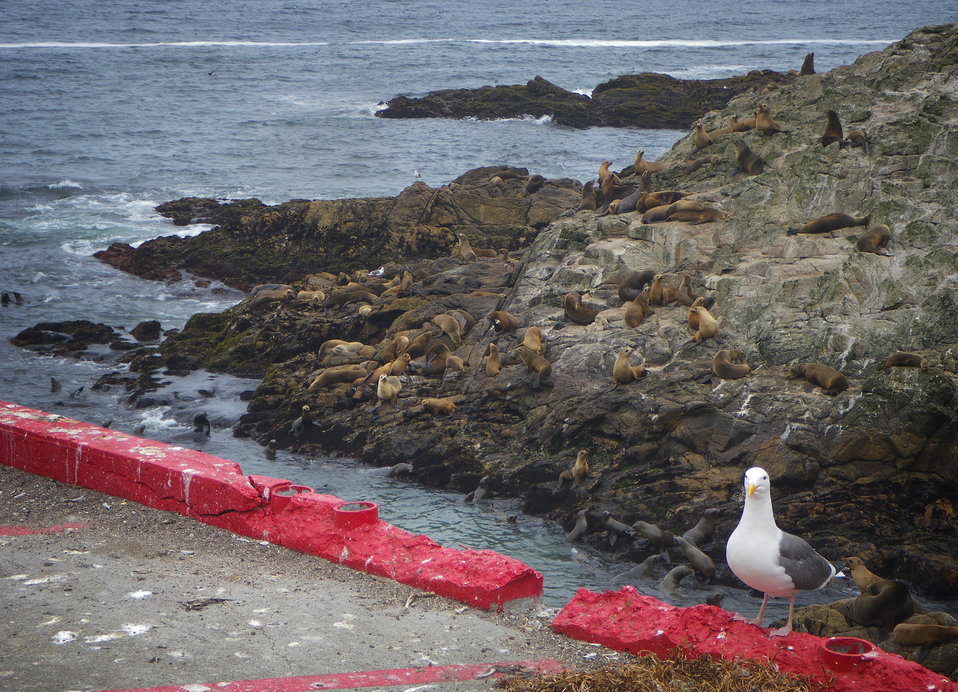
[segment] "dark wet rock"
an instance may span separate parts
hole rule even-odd
[[[42,322],[22,331],[9,340],[11,344],[46,353],[66,354],[83,352],[87,350],[91,344],[112,345],[122,344],[122,337],[110,327],[101,323],[94,323],[87,320],[73,320],[58,322]]]
[[[149,320],[138,323],[130,332],[133,337],[139,341],[155,341],[159,339],[162,333],[161,324],[158,320]]]

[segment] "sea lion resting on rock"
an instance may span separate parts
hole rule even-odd
[[[485,369],[486,375],[491,378],[497,377],[501,370],[501,358],[496,344],[490,342],[489,347],[489,352]]]
[[[708,311],[703,305],[690,308],[690,315],[695,314],[698,319],[698,328],[695,334],[689,343],[697,343],[708,338],[713,338],[717,341],[722,341],[718,336],[719,323]]]
[[[721,163],[725,160],[724,157],[718,154],[713,154],[711,155],[707,155],[691,161],[688,161],[685,165],[686,172],[690,173],[695,171],[702,166],[707,164],[714,165]]]
[[[894,627],[893,635],[897,642],[905,646],[917,646],[928,647],[946,642],[958,640],[958,626],[953,626],[930,624],[901,623]]]
[[[358,379],[363,378],[368,374],[364,366],[351,364],[331,367],[323,370],[311,383],[308,388],[308,391],[313,392],[331,385],[349,382],[353,382]]]
[[[585,325],[593,323],[600,310],[586,307],[582,304],[581,296],[575,291],[566,294],[564,299],[563,306],[566,317],[575,323]]]
[[[750,373],[751,369],[745,361],[745,354],[739,350],[730,350],[722,349],[717,352],[713,358],[711,366],[712,372],[717,376],[723,379],[738,379],[744,377]],[[742,364],[736,364],[735,361],[742,361]]]
[[[454,316],[445,313],[441,313],[436,315],[431,319],[431,323],[439,327],[442,332],[450,338],[454,346],[458,347],[461,343],[462,339],[462,331],[460,323]]]
[[[588,451],[583,449],[578,451],[576,460],[572,466],[568,469],[564,470],[559,474],[557,488],[561,487],[562,483],[567,480],[573,481],[572,487],[576,487],[589,472],[588,455]]]
[[[597,208],[597,202],[594,187],[594,180],[589,180],[584,184],[582,191],[580,204],[576,211],[595,211]]]
[[[516,351],[530,372],[535,372],[535,376],[533,384],[533,389],[537,389],[541,383],[551,375],[552,370],[551,363],[544,356],[539,354],[525,346],[521,344],[516,347]]]
[[[825,110],[827,121],[826,130],[821,139],[822,146],[825,147],[832,143],[839,142],[839,148],[843,148],[845,144],[842,126],[838,114],[833,110]]]
[[[640,295],[644,287],[648,285],[653,279],[656,274],[651,270],[645,270],[643,271],[633,271],[619,283],[617,292],[619,297],[624,303],[635,299]]]
[[[854,147],[862,148],[865,154],[869,155],[869,147],[870,141],[865,130],[857,129],[850,132],[849,133],[846,139],[846,143]]]
[[[627,349],[619,353],[613,367],[613,377],[617,385],[620,384],[629,384],[635,380],[640,379],[646,376],[647,372],[644,365],[632,366],[630,362],[630,357],[633,353],[633,349]]]
[[[728,217],[727,213],[715,207],[707,206],[700,209],[675,209],[671,210],[666,220],[686,222],[692,225],[726,220]]]
[[[803,378],[823,389],[825,394],[833,396],[849,388],[849,382],[846,376],[839,371],[829,366],[817,363],[804,363],[790,366],[786,374],[786,378],[791,379]]]
[[[644,161],[644,150],[639,150],[636,155],[633,166],[635,175],[642,175],[643,173],[650,172],[648,173],[663,171],[668,169],[668,165],[659,161],[653,162]]]
[[[536,326],[530,326],[526,331],[520,346],[523,346],[540,355],[545,355],[546,348],[542,338],[541,330]]]
[[[912,616],[915,610],[913,601],[905,584],[894,580],[883,580],[870,585],[853,601],[850,613],[851,619],[858,624],[866,626],[876,626],[880,629],[875,643],[879,643],[890,635],[893,627]]]
[[[786,234],[793,235],[800,233],[811,234],[817,234],[826,233],[848,227],[865,226],[870,222],[870,215],[866,215],[860,218],[856,218],[850,215],[842,213],[833,213],[815,219],[796,229],[789,229]]]
[[[647,286],[634,300],[627,302],[624,317],[625,325],[630,328],[635,328],[642,324],[645,318],[649,315],[654,314],[654,310],[650,305],[650,290]]]
[[[739,168],[743,170],[750,176],[761,173],[764,169],[764,161],[761,156],[751,150],[747,144],[741,139],[736,139],[732,141],[737,153],[737,161]]]
[[[885,371],[893,367],[918,367],[924,369],[927,365],[927,361],[921,356],[916,354],[903,352],[898,352],[887,359],[884,365]]]
[[[392,376],[385,374],[381,374],[378,380],[377,391],[377,398],[381,404],[396,405],[398,395],[402,388],[401,382],[398,376]]]
[[[755,128],[767,135],[786,131],[778,122],[771,118],[770,112],[768,106],[763,104],[757,110],[755,116]]]
[[[662,274],[657,274],[653,279],[652,283],[649,288],[649,305],[667,305],[677,302],[679,298],[678,287],[664,286],[664,278]]]
[[[884,253],[878,251],[882,248],[885,247],[891,242],[892,238],[890,230],[888,226],[884,224],[879,224],[866,231],[863,235],[859,237],[856,243],[856,249],[860,252],[868,252],[888,256]]]
[[[430,397],[425,397],[422,401],[425,410],[433,414],[439,414],[452,415],[456,410],[456,405],[453,397],[438,398]]]
[[[494,327],[503,331],[513,331],[518,328],[519,323],[517,318],[507,311],[503,310],[491,311],[486,318],[491,322]]]

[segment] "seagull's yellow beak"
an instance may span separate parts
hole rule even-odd
[[[750,483],[748,487],[747,496],[750,498],[757,489],[757,485]]]

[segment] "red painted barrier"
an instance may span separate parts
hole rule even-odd
[[[825,639],[808,634],[793,632],[783,638],[769,638],[767,630],[739,621],[734,621],[729,611],[706,605],[683,608],[667,605],[651,597],[641,595],[632,587],[627,586],[619,591],[596,594],[582,588],[552,622],[555,631],[580,640],[600,643],[610,648],[637,654],[650,652],[667,659],[677,647],[690,657],[706,654],[727,659],[746,659],[772,663],[779,670],[787,674],[807,676],[826,687],[830,692],[895,690],[957,691],[958,687],[947,678],[899,656],[878,650],[867,656],[867,662],[852,672],[835,672],[823,662],[822,649]]]
[[[183,514],[242,535],[265,540],[452,598],[485,609],[516,599],[542,595],[542,574],[519,562],[490,551],[446,549],[425,536],[411,534],[380,520],[349,528],[338,527],[333,511],[343,500],[302,488],[298,494],[281,493],[292,485],[290,481],[262,476],[245,476],[237,463],[195,451],[180,448],[0,401],[0,463],[154,507]]]
[[[89,527],[91,524],[85,523],[70,522],[47,527],[11,526],[0,526],[0,536],[13,536],[56,533],[68,531],[75,531],[80,529]]]

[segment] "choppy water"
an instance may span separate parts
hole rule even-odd
[[[246,472],[283,476],[346,498],[378,501],[383,519],[451,545],[496,549],[538,567],[546,576],[546,603],[561,606],[579,585],[602,589],[623,566],[583,548],[569,549],[559,528],[530,519],[511,526],[503,520],[519,506],[499,499],[487,507],[466,506],[457,495],[386,481],[382,472],[342,460],[303,459],[283,454],[269,463],[254,444],[230,437],[229,428],[243,410],[237,395],[257,383],[200,373],[169,385],[179,393],[170,406],[129,410],[119,390],[91,391],[91,384],[113,367],[107,357],[79,362],[36,355],[9,345],[9,337],[39,321],[84,318],[130,329],[142,319],[159,319],[165,328],[178,327],[194,312],[222,310],[241,296],[220,286],[162,285],[126,276],[91,259],[91,253],[117,241],[134,243],[180,231],[151,211],[155,204],[184,196],[257,197],[272,204],[296,197],[327,198],[393,195],[412,182],[416,171],[436,187],[479,165],[515,164],[550,177],[590,179],[604,158],[624,167],[640,147],[652,159],[668,150],[681,132],[598,128],[580,131],[555,126],[543,118],[491,122],[376,119],[378,104],[400,93],[419,96],[433,89],[523,83],[538,74],[567,89],[588,93],[601,81],[629,72],[659,71],[686,78],[722,77],[762,68],[798,69],[806,52],[815,51],[817,71],[825,71],[893,42],[917,26],[958,20],[954,3],[751,0],[710,5],[708,11],[677,10],[674,3],[581,3],[568,0],[475,3],[459,0],[352,2],[211,3],[201,0],[138,3],[118,0],[7,0],[0,11],[0,290],[21,292],[28,304],[0,309],[0,398],[129,431],[145,424],[145,435],[167,441],[187,430],[193,410],[208,410],[215,432],[207,451],[239,461]],[[65,383],[62,393],[49,392],[51,374]],[[678,601],[698,602],[704,593],[691,591]],[[214,400],[197,393],[200,388],[216,390]],[[74,400],[66,394],[82,385],[85,391]],[[746,596],[745,612],[758,605]]]

